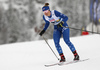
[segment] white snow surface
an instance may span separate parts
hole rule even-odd
[[[82,62],[80,62],[72,64],[60,66],[56,65],[57,66],[47,67],[46,67],[43,65],[48,64],[57,63],[58,61],[57,59],[51,51],[47,44],[46,44],[44,40],[36,41],[26,42],[20,43],[8,44],[4,45],[0,45],[0,70],[100,70],[100,35],[95,35],[95,34],[93,35],[89,35],[85,36],[75,37],[70,38],[71,41],[74,45],[77,50],[78,54],[80,55],[80,59],[85,59],[89,58],[89,60]],[[62,38],[61,37],[60,43],[67,61],[72,61],[74,57],[68,46],[66,45]],[[54,43],[52,39],[48,40],[48,42],[53,49],[57,55],[59,58],[59,56],[54,45]]]

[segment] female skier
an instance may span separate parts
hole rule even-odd
[[[44,12],[43,18],[46,24],[45,24],[44,28],[40,33],[39,35],[42,36],[44,34],[50,23],[53,23],[54,25],[53,39],[57,50],[60,56],[61,57],[60,62],[64,62],[67,60],[65,58],[61,47],[60,44],[59,45],[61,35],[63,35],[63,38],[66,44],[67,44],[74,55],[74,60],[79,60],[79,55],[78,55],[74,46],[70,41],[69,36],[69,28],[64,28],[67,26],[68,26],[66,22],[68,19],[69,18],[65,15],[55,10],[51,11],[50,12],[49,3],[45,3],[45,4],[42,8],[43,14]]]

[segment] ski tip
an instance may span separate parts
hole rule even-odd
[[[48,65],[43,65],[46,67],[48,67]]]
[[[52,66],[54,65],[45,65],[43,66],[48,67]]]

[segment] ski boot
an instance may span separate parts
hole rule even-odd
[[[60,55],[61,59],[60,62],[65,62],[66,61],[64,56],[62,52]]]
[[[76,51],[73,52],[74,56],[74,60],[79,60],[79,56]]]

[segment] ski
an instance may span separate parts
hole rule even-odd
[[[57,62],[59,63],[50,64],[44,65],[47,67],[58,65],[60,66],[65,65],[71,64],[84,61],[89,60],[89,58],[87,59],[78,60],[67,62]]]
[[[81,62],[89,60],[89,58],[87,59],[78,60],[67,62],[65,62],[61,64],[57,64],[61,66],[64,65],[73,64],[74,63]]]
[[[48,67],[58,65],[60,65],[66,62],[59,62],[57,63],[50,64],[44,65],[44,66]]]
[[[59,65],[60,62],[52,64],[50,64],[44,65],[47,67],[58,65]]]

